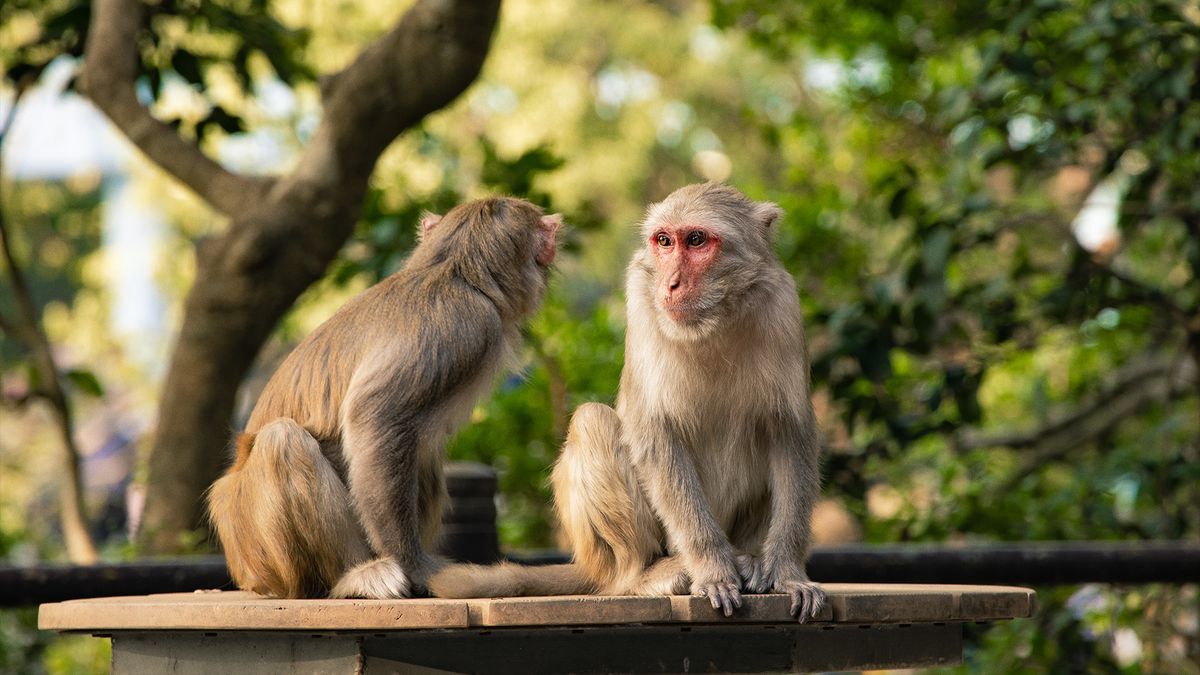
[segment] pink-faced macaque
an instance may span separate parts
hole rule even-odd
[[[552,473],[555,505],[575,562],[548,568],[456,568],[433,582],[440,595],[499,595],[580,592],[645,595],[690,593],[703,596],[728,616],[740,605],[742,592],[790,594],[792,613],[802,622],[816,616],[824,601],[824,591],[806,575],[812,510],[820,494],[820,445],[810,397],[809,364],[796,285],[773,251],[773,230],[782,212],[775,204],[752,201],[731,186],[709,183],[683,187],[649,208],[640,228],[641,243],[627,270],[627,325],[625,361],[615,408],[587,403],[575,412],[562,453]]]

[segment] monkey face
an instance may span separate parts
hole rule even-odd
[[[708,291],[706,280],[711,269],[720,256],[722,243],[721,237],[712,229],[701,225],[683,223],[663,225],[653,232],[647,243],[653,255],[655,266],[655,303],[659,310],[675,323],[685,326],[693,326],[701,320]]]
[[[708,183],[687,186],[674,192],[661,202],[650,206],[641,226],[644,245],[636,254],[629,278],[630,297],[641,296],[652,307],[655,320],[662,333],[671,340],[692,341],[708,338],[716,332],[739,327],[738,316],[752,300],[747,294],[763,281],[763,269],[781,269],[771,250],[771,228],[782,212],[776,205],[766,202],[753,202],[735,189],[721,184]]]

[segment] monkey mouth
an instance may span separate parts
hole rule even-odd
[[[690,324],[698,322],[698,308],[691,304],[675,303],[668,304],[663,302],[662,308],[663,312],[673,321],[680,324]]]

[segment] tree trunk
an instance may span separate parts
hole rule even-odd
[[[320,276],[354,229],[372,170],[380,154],[397,135],[456,98],[476,78],[487,53],[499,10],[499,0],[422,0],[412,7],[391,31],[366,48],[351,65],[323,82],[324,116],[292,173],[269,181],[226,172],[151,116],[137,101],[132,82],[136,71],[135,37],[142,20],[139,0],[96,0],[81,82],[88,95],[149,157],[232,219],[227,233],[198,247],[196,281],[186,300],[185,312],[164,385],[155,437],[149,460],[146,502],[138,540],[149,552],[178,552],[186,547],[187,533],[203,526],[203,493],[225,462],[236,392],[271,330],[300,294]]]

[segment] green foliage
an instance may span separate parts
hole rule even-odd
[[[801,117],[773,133],[780,145],[807,143],[811,165],[841,167],[821,174],[797,168],[778,191],[791,216],[781,232],[781,253],[804,284],[805,306],[818,331],[813,378],[830,392],[847,440],[828,457],[829,489],[849,497],[852,510],[864,514],[869,540],[1195,538],[1200,532],[1200,490],[1195,468],[1200,457],[1200,404],[1194,366],[1200,355],[1200,75],[1200,19],[1193,4],[1171,0],[857,3],[818,0],[800,3],[713,0],[713,22],[747,34],[776,59],[832,67],[839,76],[826,94],[827,110],[853,116],[832,124]],[[1035,628],[1020,622],[991,630],[972,654],[969,672],[1195,671],[1135,601],[1100,627],[1065,608],[1074,588],[1042,592],[1046,600]],[[1089,241],[1084,197],[1106,191],[1117,227]],[[1179,612],[1195,589],[1165,588],[1144,591]],[[1117,658],[1111,644],[1124,635],[1141,636],[1141,656]],[[1123,590],[1095,591],[1119,599]]]
[[[319,291],[374,282],[403,264],[423,210],[439,213],[476,194],[513,193],[565,214],[569,229],[552,291],[528,330],[522,370],[501,384],[449,447],[451,457],[483,461],[501,469],[503,542],[512,547],[552,544],[546,476],[572,410],[582,401],[613,401],[622,361],[621,274],[630,244],[627,228],[643,205],[708,174],[698,168],[702,152],[728,159],[733,184],[785,207],[776,249],[799,281],[827,435],[826,488],[861,518],[868,541],[1197,538],[1200,534],[1200,393],[1195,373],[1200,341],[1200,12],[1187,0],[991,0],[974,3],[712,0],[708,18],[690,14],[677,3],[578,3],[570,7],[510,1],[484,76],[458,107],[405,137],[397,166],[387,157],[363,207],[361,223]],[[1037,618],[995,626],[971,635],[966,672],[1197,672],[1178,645],[1195,647],[1195,587],[1088,588],[1043,589]],[[263,0],[150,3],[142,45],[144,94],[157,98],[165,81],[184,82],[208,102],[204,114],[175,122],[194,135],[254,126],[241,105],[216,96],[213,80],[229,75],[251,99],[261,63],[311,96],[305,31],[285,27]],[[98,247],[94,202],[65,191],[37,225],[21,230],[40,304],[69,303],[83,284],[81,255]],[[58,54],[79,54],[86,31],[87,2],[11,0],[0,6],[1,58],[8,83],[26,82]],[[1116,226],[1094,242],[1082,230],[1085,197],[1106,185]],[[83,393],[104,393],[82,367],[70,380]],[[94,228],[63,237],[59,226],[85,216]],[[14,548],[28,532],[0,532],[0,552]],[[4,343],[4,372],[15,371],[17,354]],[[339,27],[312,26],[327,42]],[[1141,642],[1140,656],[1129,656],[1130,634]],[[77,255],[60,256],[56,235]],[[14,29],[32,17],[36,33]],[[24,207],[5,204],[15,223]]]
[[[66,372],[67,379],[81,392],[94,397],[102,397],[104,393],[103,388],[95,374],[89,370],[81,369],[73,369]]]
[[[280,80],[292,86],[313,79],[315,74],[303,58],[308,32],[289,28],[271,13],[269,0],[168,0],[145,4],[138,80],[146,87],[142,94],[154,101],[160,100],[165,80],[173,76],[207,97],[208,112],[198,120],[175,118],[163,120],[177,127],[184,127],[199,139],[216,127],[230,134],[245,130],[241,115],[226,108],[208,94],[213,72],[229,72],[245,95],[253,94],[255,74],[252,60],[260,55]],[[51,62],[61,56],[78,58],[83,55],[91,16],[90,0],[13,0],[0,5],[0,32],[14,33],[19,38],[0,46],[0,66],[6,83],[19,87],[32,85]]]
[[[548,470],[563,440],[570,412],[583,402],[598,401],[612,405],[623,361],[623,321],[617,322],[603,303],[584,313],[572,309],[560,292],[553,292],[525,335],[531,356],[524,373],[510,377],[486,404],[478,408],[471,424],[458,434],[448,450],[451,458],[477,460],[499,469],[504,503],[501,531],[503,541],[528,546],[553,546],[550,525],[554,522],[548,485]]]
[[[34,295],[35,309],[40,313],[48,305],[69,305],[86,282],[84,276],[84,261],[87,255],[96,251],[101,244],[97,216],[100,204],[100,194],[92,184],[69,187],[47,183],[25,183],[19,191],[5,187],[4,214],[13,222],[23,223],[13,238],[14,254]],[[29,360],[24,347],[13,337],[6,334],[0,344],[0,373],[18,373],[23,394],[41,389],[40,376]],[[85,393],[97,396],[102,395],[103,388],[94,373],[81,367],[65,375],[72,385]],[[0,292],[0,316],[17,317],[17,304],[6,281]]]
[[[111,665],[111,644],[109,640],[99,640],[87,635],[58,636],[52,632],[37,631],[37,608],[21,608],[17,609],[0,609],[0,673],[45,673],[53,675],[74,675],[78,673],[96,673],[107,672]]]
[[[481,175],[482,181],[504,193],[519,195],[545,208],[550,205],[550,197],[547,193],[535,190],[533,186],[533,178],[540,173],[553,171],[564,165],[564,160],[554,154],[548,146],[544,145],[527,150],[514,160],[507,161],[498,156],[495,146],[487,138],[482,138],[481,142],[485,155]]]

